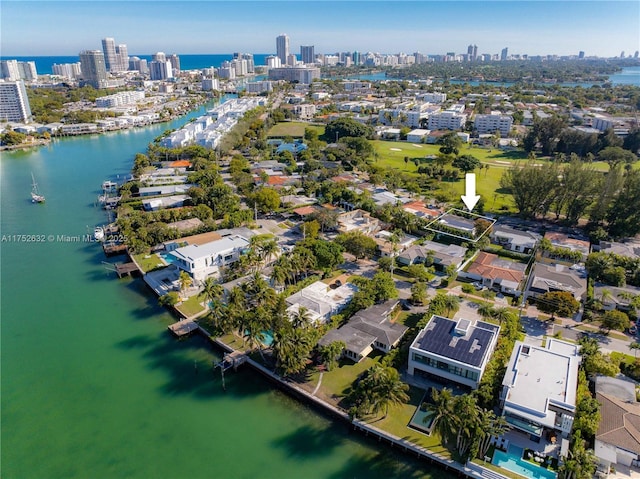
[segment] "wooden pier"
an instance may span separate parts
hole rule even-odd
[[[140,271],[137,265],[132,262],[128,262],[130,263],[115,264],[115,270],[119,277],[120,278],[126,275],[132,275],[135,273]]]
[[[103,251],[106,256],[111,256],[124,254],[127,252],[127,248],[126,244],[116,243],[111,242],[109,243],[103,243],[102,245]]]
[[[180,321],[172,324],[168,326],[169,330],[178,337],[181,337],[189,334],[194,331],[198,329],[198,325],[193,320],[189,319],[184,319]]]

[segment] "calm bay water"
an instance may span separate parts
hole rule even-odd
[[[227,376],[227,393],[222,390],[219,375],[213,375],[209,366],[218,356],[204,339],[195,337],[179,342],[165,330],[172,320],[140,280],[119,280],[103,267],[104,257],[98,245],[85,242],[66,242],[62,236],[84,235],[106,220],[103,212],[93,206],[103,179],[128,175],[134,155],[165,129],[181,126],[188,117],[172,123],[99,136],[62,139],[43,149],[2,154],[0,161],[1,195],[1,285],[2,423],[1,476],[6,479],[103,478],[394,478],[450,478],[448,474],[367,440],[280,393],[258,375],[246,369]],[[32,171],[47,202],[37,206],[29,200]],[[17,242],[10,235],[41,235],[53,237],[39,243]]]

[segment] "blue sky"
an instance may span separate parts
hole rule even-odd
[[[315,44],[315,52],[366,51],[390,53],[419,51],[425,53],[465,52],[468,44],[477,44],[479,53],[498,53],[507,46],[510,53],[547,54],[576,54],[583,49],[587,55],[616,56],[623,50],[628,54],[640,49],[640,2],[636,1],[481,1],[317,1],[127,1],[21,1],[3,0],[0,4],[0,53],[3,57],[23,55],[77,55],[80,50],[101,48],[100,39],[108,36],[128,45],[129,54],[148,54],[159,51],[182,54],[195,53],[226,53],[237,51],[268,53],[275,51],[275,37],[282,32],[288,33],[292,51],[298,53],[300,44]]]

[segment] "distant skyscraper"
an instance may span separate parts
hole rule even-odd
[[[88,50],[79,53],[82,77],[84,83],[92,86],[98,89],[107,87],[107,73],[105,63],[105,58],[102,52],[98,50]]]
[[[501,52],[501,58],[500,56],[501,61],[503,61],[507,60],[508,56],[508,47],[505,47]]]
[[[285,34],[280,34],[276,39],[276,54],[280,60],[282,65],[287,65],[287,58],[289,54],[289,37]]]
[[[360,65],[361,63],[360,53],[358,51],[354,51],[352,55],[352,58],[354,65]]]
[[[477,45],[469,45],[467,51],[468,57],[470,61],[475,61],[477,58],[477,53],[478,49]]]
[[[54,75],[56,75],[72,79],[81,78],[81,66],[80,61],[76,63],[58,64],[52,64],[52,71]]]
[[[117,71],[119,64],[118,57],[116,51],[116,47],[114,38],[109,37],[102,39],[102,47],[104,56],[105,66],[107,71]]]
[[[623,51],[621,51],[620,56],[620,58],[624,58],[625,56],[625,52]]]
[[[117,65],[116,70],[111,71],[124,71],[128,70],[128,59],[129,61],[127,45],[125,44],[121,44],[116,46]]]
[[[29,102],[23,81],[19,80],[15,82],[0,82],[0,120],[7,121],[28,122],[31,118],[31,112]]]
[[[301,57],[302,62],[306,64],[310,64],[315,62],[315,57],[314,48],[313,44],[308,46],[302,46],[300,47]]]
[[[584,59],[585,55],[585,52],[584,51],[580,51],[579,54],[579,59]]]
[[[155,61],[166,61],[166,56],[164,52],[156,52],[156,53],[152,55],[152,60]]]
[[[174,54],[173,54],[166,58],[170,61],[174,75],[178,74],[180,71],[180,59],[178,55]]]
[[[639,56],[639,52],[637,49],[634,54],[634,58],[638,58]]]

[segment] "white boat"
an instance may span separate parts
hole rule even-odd
[[[99,226],[94,229],[94,233],[93,235],[95,240],[99,241],[103,241],[105,236],[104,231],[105,230],[101,227]]]
[[[105,180],[102,184],[102,189],[106,191],[109,191],[114,190],[117,188],[118,184],[109,180]]]
[[[45,197],[39,193],[37,188],[37,184],[34,177],[32,172],[31,177],[32,175],[32,181],[31,198],[33,203],[44,203],[45,201]]]

